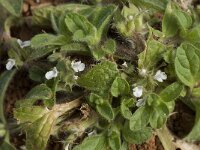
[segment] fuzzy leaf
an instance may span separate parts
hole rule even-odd
[[[106,142],[106,137],[103,135],[98,135],[96,136],[92,136],[87,138],[79,145],[74,148],[74,150],[106,150],[107,145]]]
[[[102,104],[96,105],[97,112],[103,117],[109,121],[113,120],[114,118],[114,113],[113,109],[110,104],[106,101],[105,100]]]
[[[125,95],[129,94],[130,90],[130,86],[126,80],[122,78],[118,77],[114,80],[114,81],[111,87],[111,93],[114,97],[118,97],[120,95]]]
[[[33,122],[40,118],[49,111],[48,110],[48,109],[43,108],[45,107],[35,106],[30,106],[28,107],[20,107],[15,109],[14,112],[14,117],[18,119],[20,122],[21,123],[29,122]]]
[[[97,28],[97,33],[99,38],[101,38],[103,33],[105,35],[106,35],[106,31],[108,27],[109,23],[110,22],[114,12],[115,12],[116,8],[116,6],[114,5],[108,5],[110,6],[105,6],[101,7],[99,6],[95,7],[95,9],[91,16],[89,18],[90,22]]]
[[[121,113],[124,118],[129,119],[131,118],[132,114],[131,110],[129,108],[134,106],[135,102],[136,101],[132,98],[129,99],[125,98],[124,99],[123,98],[120,106],[120,109]]]
[[[118,74],[118,72],[117,65],[114,63],[109,61],[105,61],[97,65],[88,71],[87,73],[80,77],[79,81],[78,79],[78,84],[83,87],[84,87],[89,90],[94,91],[101,93],[102,93],[106,92],[107,94],[114,80]]]
[[[164,125],[167,119],[169,111],[167,105],[165,103],[161,103],[159,106],[155,107],[151,114],[150,113],[150,118],[149,120],[151,127],[155,129],[160,128]]]
[[[125,124],[122,130],[122,134],[125,140],[130,143],[135,144],[140,144],[148,140],[152,134],[152,129],[148,127],[143,128],[140,130],[134,131],[130,130],[128,123],[125,123]]]
[[[61,46],[67,43],[69,40],[68,38],[62,35],[58,35],[58,36],[50,34],[46,34],[46,33],[44,34],[39,34],[35,36],[31,39],[31,47],[35,49],[41,48],[47,46]]]
[[[146,106],[143,106],[139,108],[135,111],[130,119],[130,129],[133,131],[137,131],[142,129],[146,127],[149,122],[149,120],[151,112],[150,108]]]
[[[152,69],[152,67],[154,67],[158,61],[162,59],[162,55],[161,54],[166,50],[165,46],[161,43],[157,41],[153,40],[148,40],[146,49],[141,53],[139,55],[139,63],[138,61],[139,68]]]
[[[41,99],[45,100],[50,99],[52,98],[53,94],[50,88],[45,85],[46,84],[40,84],[42,85],[38,85],[31,89],[26,96],[27,99],[39,99],[37,100]]]
[[[110,133],[109,132],[108,143],[109,145],[112,150],[120,150],[121,146],[120,132],[116,129],[112,129]]]
[[[190,15],[186,12],[182,11],[178,6],[173,3],[170,2],[167,6],[164,16],[162,24],[162,30],[166,37],[171,37],[177,34],[178,30],[180,30],[182,32],[186,32],[186,31],[192,24],[192,19]]]
[[[79,41],[88,43],[90,45],[95,45],[98,40],[96,34],[97,34],[97,30],[96,27],[91,24],[84,16],[74,13],[68,13],[65,18],[65,23],[70,32],[73,33],[73,40],[75,41]]]
[[[141,1],[135,0],[131,0],[132,3],[143,7],[145,6],[146,7],[149,9],[153,9],[152,8],[156,10],[163,11],[164,11],[167,5],[168,1],[169,0],[139,0]]]
[[[12,15],[16,16],[20,16],[21,14],[22,7],[23,1],[24,0],[16,0],[14,3],[13,0],[0,0],[0,4],[8,10]]]
[[[160,94],[159,94],[162,100],[166,102],[168,102],[176,100],[180,95],[184,87],[183,85],[177,82],[176,82],[174,83],[173,83],[165,88],[166,89],[162,90]]]
[[[178,48],[176,53],[175,62],[175,68],[176,74],[182,83],[183,83],[188,86],[193,87],[196,82],[200,79],[200,50],[193,46],[193,45],[185,43],[184,43],[179,47]]]
[[[51,110],[49,110],[44,107],[40,106],[32,107],[28,107],[32,109],[29,109],[29,111],[27,107],[26,111],[30,112],[32,110],[33,113],[34,111],[36,116],[32,116],[33,118],[32,123],[30,123],[26,125],[24,130],[26,131],[26,145],[27,149],[32,150],[38,149],[41,150],[45,150],[46,146],[50,136],[51,135],[56,133],[57,126],[56,126],[59,121],[60,121],[59,117],[61,116],[72,109],[73,109],[80,106],[81,102],[77,99],[68,103],[56,105],[55,104]],[[15,116],[20,118],[16,118],[16,119],[22,120],[22,122],[27,121],[31,121],[30,114],[26,113],[19,113],[19,114]],[[24,111],[23,107],[22,110]],[[40,112],[41,114],[38,113]]]
[[[199,42],[200,38],[200,25],[198,25],[196,26],[190,30],[187,34],[185,38],[189,41],[192,42]]]

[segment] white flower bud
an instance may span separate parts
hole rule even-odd
[[[58,73],[57,69],[58,68],[54,67],[53,70],[49,71],[45,74],[46,79],[49,80],[53,78],[57,77]]]
[[[75,72],[80,72],[84,70],[85,68],[85,64],[80,61],[75,62],[77,61],[72,61],[71,64],[71,66]]]
[[[166,73],[161,71],[162,70],[158,70],[155,75],[154,78],[156,80],[159,82],[162,82],[167,79],[167,77]]]
[[[137,86],[139,87],[135,87],[133,90],[133,95],[138,98],[142,96],[143,92],[143,87],[141,86]]]
[[[19,39],[17,39],[17,42],[21,48],[27,47],[31,45],[31,41],[24,41],[24,42]]]
[[[6,69],[9,70],[10,70],[14,67],[12,66],[15,66],[15,60],[13,59],[8,59],[8,61],[6,65]]]

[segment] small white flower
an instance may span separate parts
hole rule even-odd
[[[31,45],[31,41],[30,40],[26,41],[22,41],[19,39],[17,39],[17,42],[21,48],[27,47]]]
[[[46,79],[49,80],[53,78],[57,77],[58,73],[58,71],[56,67],[54,67],[53,70],[49,71],[45,74]]]
[[[136,106],[139,107],[144,105],[145,104],[145,100],[143,99],[138,99],[136,103]]]
[[[8,59],[8,61],[6,65],[6,69],[9,70],[10,70],[14,67],[12,66],[15,66],[15,60],[13,59]]]
[[[129,20],[133,20],[134,16],[133,18],[133,15],[129,15],[128,18]]]
[[[122,65],[122,66],[127,67],[128,67],[126,60]]]
[[[75,62],[77,61],[72,61],[71,64],[71,66],[75,72],[80,72],[84,70],[85,68],[85,64],[80,61]]]
[[[142,86],[138,86],[134,88],[133,91],[133,95],[138,98],[142,96],[143,92],[143,87]]]
[[[143,68],[139,71],[139,74],[143,77],[147,75],[147,70]]]
[[[74,75],[74,79],[77,80],[78,78],[78,76]]]
[[[167,79],[167,77],[166,73],[161,71],[162,70],[158,70],[155,75],[154,78],[156,80],[159,82],[164,82],[162,81]]]

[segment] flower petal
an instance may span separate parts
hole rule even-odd
[[[139,87],[135,87],[133,90],[133,94],[135,97],[139,97],[138,98],[142,96],[143,92],[143,87],[141,86],[137,86]]]
[[[9,70],[11,70],[15,64],[15,60],[13,59],[8,59],[8,61],[6,65],[6,69]]]

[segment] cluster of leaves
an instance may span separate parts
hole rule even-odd
[[[31,90],[23,100],[18,101],[14,110],[14,116],[19,122],[26,135],[26,147],[30,150],[39,149],[44,150],[51,135],[56,136],[61,130],[65,132],[70,133],[64,142],[68,147],[72,147],[76,150],[85,150],[89,149],[100,150],[112,149],[113,150],[127,150],[130,143],[139,144],[144,142],[149,139],[154,131],[163,127],[169,115],[173,112],[176,100],[181,100],[196,111],[196,118],[194,127],[184,139],[190,141],[196,141],[200,140],[199,128],[200,122],[200,112],[199,105],[200,89],[197,84],[200,80],[200,26],[198,20],[198,14],[193,10],[184,10],[177,4],[167,0],[156,1],[146,0],[128,0],[127,6],[123,5],[110,4],[105,6],[97,5],[69,4],[58,6],[52,6],[34,9],[32,18],[33,24],[40,26],[50,26],[54,31],[54,33],[45,33],[36,35],[32,38],[30,47],[22,48],[17,44],[17,40],[14,37],[11,41],[12,48],[8,51],[8,56],[16,61],[15,67],[19,68],[28,66],[29,76],[32,80],[40,84]],[[74,108],[80,107],[83,99],[78,99],[67,103],[59,104],[59,99],[57,95],[59,92],[81,96],[85,99],[93,111],[86,120],[79,120],[78,124],[83,124],[82,127],[73,125],[66,127],[65,119],[70,116]],[[120,63],[126,61],[118,57],[118,52],[120,43],[118,37],[127,42],[134,42],[131,37],[140,34],[145,42],[145,47],[142,52],[137,54],[138,60],[130,60],[125,66]],[[72,63],[72,58],[81,59],[86,57],[92,60],[85,63],[89,64],[83,73],[77,73],[73,70]],[[1,75],[0,80],[0,92],[2,91],[0,102],[3,103],[3,95],[10,79],[16,71],[8,71]],[[132,91],[133,87],[141,86],[143,90],[142,96],[143,104],[138,107],[139,100]],[[82,143],[76,146],[75,142],[79,136],[83,136],[88,129],[92,129],[96,131],[97,135],[86,136]],[[45,73],[54,67],[58,68],[58,76],[50,80],[45,80]],[[168,78],[163,82],[155,79],[156,70],[162,70],[166,72]],[[114,39],[109,37],[107,30],[114,30],[119,36]],[[3,115],[3,108],[1,108],[1,114],[0,118],[3,124],[7,124]],[[9,144],[9,137],[5,134],[5,144]],[[159,14],[164,17],[158,19],[155,14]],[[73,78],[76,74],[80,77],[77,79]],[[76,88],[81,87],[81,88],[78,94]],[[10,7],[5,7],[14,13]],[[161,28],[155,28],[158,23]],[[8,4],[2,2],[4,6]],[[38,99],[42,101],[40,105]]]

